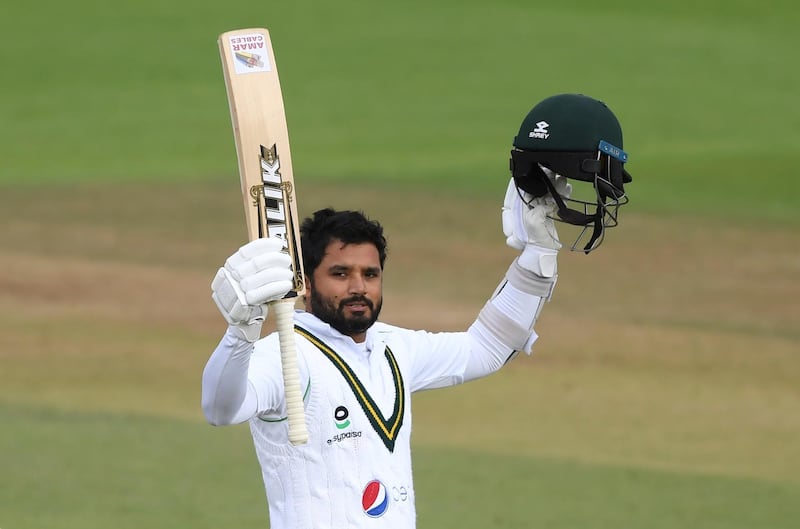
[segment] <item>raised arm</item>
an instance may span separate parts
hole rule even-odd
[[[250,359],[254,348],[254,342],[259,339],[263,323],[267,315],[267,301],[281,298],[292,288],[292,273],[290,267],[290,257],[282,251],[283,242],[276,238],[256,239],[245,245],[227,259],[225,265],[219,269],[212,283],[212,298],[229,325],[226,332],[209,359],[203,371],[201,405],[207,421],[214,425],[225,425],[243,422],[258,412],[257,389],[249,380]]]
[[[464,377],[465,381],[483,376],[500,368],[520,350],[529,354],[537,336],[533,328],[545,302],[550,299],[557,279],[557,254],[561,246],[552,217],[556,208],[556,203],[550,194],[535,198],[517,189],[512,178],[508,185],[503,205],[502,222],[507,245],[522,252],[512,263],[503,280],[481,311],[468,332],[474,343]],[[562,197],[569,197],[572,188],[563,176],[549,173],[555,188]]]
[[[509,184],[504,200],[502,220],[507,244],[521,253],[511,264],[501,282],[466,333],[421,333],[421,340],[427,340],[421,348],[425,352],[415,358],[415,390],[440,388],[482,377],[498,370],[520,351],[530,353],[537,336],[534,326],[545,302],[549,300],[557,279],[556,255],[561,247],[551,216],[556,202],[549,196],[534,198],[518,191],[512,180]],[[552,174],[553,181],[560,195],[569,196],[571,189],[565,178]]]

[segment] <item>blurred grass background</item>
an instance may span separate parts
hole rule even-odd
[[[623,0],[604,2],[363,2],[104,2],[81,0],[68,4],[49,1],[4,6],[0,130],[0,528],[265,527],[267,505],[246,427],[215,429],[204,424],[199,409],[199,374],[223,327],[207,294],[211,274],[244,237],[232,136],[216,44],[217,34],[236,27],[268,26],[276,45],[303,213],[324,205],[364,208],[387,225],[392,248],[387,277],[386,320],[426,328],[459,328],[469,323],[512,256],[499,235],[497,212],[507,177],[507,150],[523,115],[539,100],[556,92],[581,92],[606,100],[623,124],[634,179],[621,224],[595,255],[562,255],[559,290],[541,317],[536,357],[518,360],[497,376],[449,391],[420,394],[415,401],[415,467],[420,527],[791,528],[800,520],[800,381],[798,187],[794,171],[800,156],[800,110],[795,102],[800,80],[795,55],[800,8],[789,2],[676,2],[655,6]]]
[[[635,208],[793,219],[798,185],[791,172],[800,140],[800,111],[795,103],[798,74],[793,66],[798,14],[794,3],[779,0],[764,5],[748,1],[677,2],[656,6],[616,0],[601,4],[583,1],[539,2],[412,1],[399,4],[352,1],[330,3],[308,0],[272,4],[246,1],[228,7],[212,2],[100,2],[83,0],[69,5],[45,0],[34,10],[23,4],[9,5],[0,24],[7,41],[0,51],[4,72],[4,97],[0,103],[1,181],[12,184],[107,179],[207,181],[235,171],[228,117],[215,39],[223,29],[261,25],[271,27],[281,71],[296,169],[306,179],[339,179],[415,185],[473,193],[495,191],[496,175],[505,176],[506,151],[523,115],[540,99],[558,92],[582,92],[606,100],[625,126],[631,171],[643,177]],[[736,200],[758,194],[758,212],[744,211]],[[762,176],[769,178],[768,190],[753,186]]]

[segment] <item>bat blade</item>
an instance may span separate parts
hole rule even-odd
[[[218,40],[234,134],[247,231],[249,240],[264,237],[280,237],[284,242],[285,251],[293,258],[294,287],[284,299],[270,304],[271,311],[275,315],[280,344],[288,415],[289,437],[292,444],[304,444],[308,439],[295,345],[293,322],[293,308],[296,297],[305,294],[305,286],[294,180],[283,98],[269,31],[260,27],[230,31],[221,34]]]

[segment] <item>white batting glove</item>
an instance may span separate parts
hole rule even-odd
[[[283,251],[284,243],[280,238],[262,238],[247,243],[227,259],[223,267],[219,269],[212,283],[212,298],[223,316],[228,323],[239,330],[243,338],[253,343],[260,337],[261,328],[267,315],[267,302],[283,298],[293,288],[293,274],[291,270],[291,257]]]
[[[518,261],[521,266],[539,276],[547,278],[555,276],[556,271],[556,256],[561,246],[553,219],[558,206],[550,194],[536,198],[518,189],[511,177],[505,196],[502,213],[502,223],[507,245],[522,252]],[[551,180],[557,192],[564,198],[569,198],[572,189],[566,178],[553,172],[546,168],[542,168]]]

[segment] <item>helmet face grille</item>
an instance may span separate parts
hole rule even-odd
[[[593,220],[583,225],[569,248],[574,251],[581,251],[588,253],[600,246],[604,239],[606,229],[616,227],[619,222],[619,208],[628,203],[628,197],[620,190],[614,187],[609,181],[598,175],[592,186],[597,197],[596,201],[585,200],[571,197],[564,200],[569,210],[581,212],[587,216],[591,216]],[[554,220],[573,224],[562,218],[555,218]],[[561,216],[561,209],[556,213]],[[608,194],[605,190],[610,190]]]

